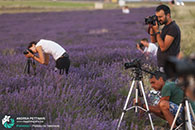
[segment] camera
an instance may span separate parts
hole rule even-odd
[[[33,55],[34,54],[32,50],[31,49],[27,49],[22,53],[25,55],[27,55],[30,51]]]
[[[175,57],[169,57],[165,62],[165,72],[167,76],[171,78],[174,77],[181,76],[194,75],[195,77],[195,61],[193,60],[187,59],[179,60]]]
[[[139,46],[141,50],[144,50],[145,48],[145,46],[140,42],[136,44],[140,45]]]
[[[138,60],[136,59],[131,62],[128,62],[124,64],[125,68],[125,69],[132,68],[141,68],[141,64],[139,58]]]
[[[156,15],[152,15],[154,16],[149,16],[145,18],[145,24],[148,25],[146,24],[156,25],[156,20],[159,26],[160,24]]]

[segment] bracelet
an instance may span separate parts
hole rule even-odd
[[[34,59],[35,55],[33,55],[33,57]]]
[[[160,34],[159,30],[156,34]]]

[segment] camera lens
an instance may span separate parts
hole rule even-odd
[[[34,53],[31,49],[27,49],[22,53],[25,55],[27,55],[30,51],[30,53],[34,54]]]
[[[22,53],[25,55],[29,54],[28,53],[28,51],[26,50]]]
[[[158,19],[156,15],[152,15],[154,16],[149,16],[145,18],[145,24],[148,25],[146,24],[156,25],[156,20],[158,24],[159,24],[159,23]]]

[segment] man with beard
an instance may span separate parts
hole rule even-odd
[[[179,57],[180,51],[180,45],[181,35],[179,26],[172,20],[171,15],[170,9],[168,6],[164,5],[159,5],[156,9],[156,15],[158,20],[161,25],[165,25],[164,26],[160,32],[159,27],[157,20],[156,23],[156,25],[152,26],[153,25],[149,25],[150,32],[149,32],[151,36],[151,42],[155,43],[156,42],[157,42],[159,46],[157,54],[157,58],[158,66],[160,69],[160,71],[164,72],[164,65],[165,59],[169,56],[175,56]]]

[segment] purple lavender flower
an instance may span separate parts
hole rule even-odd
[[[110,130],[114,129],[119,118],[126,98],[126,94],[129,89],[129,83],[132,78],[123,66],[126,61],[139,57],[141,54],[137,52],[135,46],[138,40],[144,37],[149,38],[144,26],[144,18],[154,12],[154,8],[141,8],[137,9],[131,9],[130,15],[123,15],[120,10],[73,11],[65,12],[35,13],[9,14],[1,14],[0,17],[0,42],[1,46],[0,51],[0,96],[1,104],[0,106],[1,114],[10,114],[29,115],[33,116],[37,115],[46,116],[46,124],[57,124],[63,129],[100,130]],[[28,42],[43,38],[53,40],[62,45],[68,52],[70,56],[71,62],[70,72],[68,76],[61,76],[57,73],[53,71],[56,62],[51,60],[48,66],[37,64],[37,76],[28,76],[23,73],[24,67],[26,60],[23,54],[24,49],[27,47]],[[134,127],[134,123],[128,124],[125,119],[121,125],[121,129],[125,130]],[[155,62],[148,61],[143,58],[143,62],[147,63],[151,66],[155,66]]]

